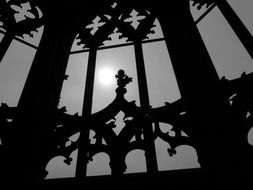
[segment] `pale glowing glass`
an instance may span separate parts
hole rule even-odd
[[[113,69],[106,67],[105,68],[101,68],[98,72],[98,78],[99,82],[103,85],[108,85],[112,84],[115,78],[114,75],[115,77],[115,71],[114,73]]]

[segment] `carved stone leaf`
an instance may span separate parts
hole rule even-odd
[[[122,21],[130,23],[130,25],[136,29],[137,29],[139,24],[141,23],[139,22],[147,17],[144,15],[139,15],[139,13],[134,10],[130,13],[130,14],[128,18],[127,18]]]
[[[85,28],[89,29],[92,36],[93,35],[94,35],[97,30],[106,23],[104,22],[103,22],[101,18],[98,16],[92,21],[93,22],[85,27]]]
[[[92,36],[90,32],[90,30],[88,30],[85,28],[83,28],[78,34],[76,38],[76,39],[80,41],[77,42],[77,45],[82,45],[83,47],[84,50],[85,48],[90,46],[91,41],[89,40]]]
[[[154,23],[156,18],[152,15],[150,15],[144,19],[140,22],[138,29],[137,27],[138,33],[142,34],[140,36],[141,39],[146,39],[148,34],[152,33],[150,34],[154,33],[153,28],[155,27]]]
[[[43,21],[42,14],[40,10],[34,3],[30,3],[29,1],[10,1],[6,2],[2,1],[0,3],[0,17],[1,27],[17,36],[21,36],[21,37],[25,34],[26,34],[32,37],[33,36],[33,32],[37,32],[38,28],[43,25]]]
[[[105,45],[114,45],[116,41],[117,44],[120,43],[118,44],[122,43],[126,43],[128,40],[129,39],[125,36],[123,36],[123,33],[119,31],[120,30],[116,27],[113,32],[114,33],[111,33],[108,37],[103,43]]]
[[[201,9],[203,6],[207,6],[205,7],[207,8],[214,3],[214,0],[190,0],[193,1],[193,6],[197,6],[197,9]]]
[[[16,22],[18,22],[22,20],[25,20],[27,18],[35,19],[36,18],[34,14],[30,11],[32,11],[32,9],[29,3],[27,2],[28,3],[24,3],[19,6],[15,5],[11,5],[11,7],[15,12],[14,16],[16,20]]]

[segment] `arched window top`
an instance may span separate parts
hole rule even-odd
[[[110,8],[110,13],[103,12],[90,21],[80,29],[77,35],[72,48],[72,54],[77,50],[94,47],[99,48],[108,46],[112,46],[121,44],[132,43],[133,41],[140,40],[140,41],[147,40],[162,38],[163,36],[160,27],[159,21],[148,11],[143,9],[138,11],[133,8],[129,10],[125,10],[115,3]]]

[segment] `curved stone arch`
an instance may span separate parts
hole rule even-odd
[[[126,173],[138,173],[145,172],[147,171],[145,161],[145,151],[141,149],[134,149],[127,153],[125,160],[127,167],[125,174]]]
[[[157,138],[155,142],[157,153],[157,157],[158,167],[159,171],[173,170],[177,169],[181,169],[196,168],[200,167],[199,163],[198,162],[198,158],[196,150],[194,147],[187,145],[181,145],[175,148],[176,154],[172,155],[171,155],[166,151],[171,148],[169,144],[163,141],[159,138]]]
[[[248,135],[248,139],[247,139],[249,144],[252,146],[253,146],[253,127],[249,130]]]
[[[100,153],[95,154],[92,162],[91,160],[87,165],[87,171],[86,175],[89,176],[107,175],[109,175],[111,174],[110,161],[110,157],[107,153],[103,152],[98,152]]]
[[[45,168],[45,169],[48,173],[45,179],[60,178],[64,178],[69,177],[67,178],[74,177],[75,175],[75,173],[76,159],[72,159],[74,160],[69,163],[71,164],[66,164],[65,160],[67,159],[63,156],[62,156],[59,155],[52,158],[51,159],[47,164]],[[78,149],[72,152],[70,156],[72,158],[76,158]]]

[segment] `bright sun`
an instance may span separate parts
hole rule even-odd
[[[107,67],[105,68],[101,68],[98,72],[98,79],[100,83],[104,85],[108,85],[112,84],[115,78],[114,76],[115,74],[113,71],[113,69]]]

